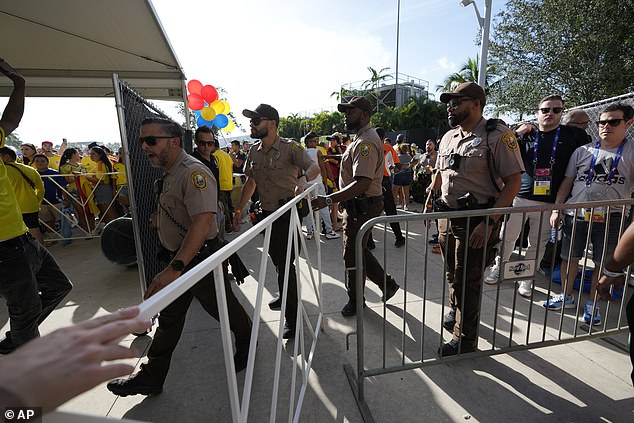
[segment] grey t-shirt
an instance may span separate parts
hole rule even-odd
[[[622,156],[614,173],[611,184],[608,184],[607,180],[617,155],[618,147],[611,149],[599,148],[591,184],[587,187],[586,182],[595,149],[596,142],[589,143],[576,149],[570,159],[564,176],[574,178],[570,196],[566,201],[566,204],[579,203],[593,201],[599,201],[623,199],[630,198],[634,189],[634,144],[629,140],[623,147]],[[567,214],[573,215],[575,210],[566,210]],[[619,212],[621,208],[613,208],[611,212]]]

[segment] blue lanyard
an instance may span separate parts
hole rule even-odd
[[[595,172],[594,168],[597,160],[600,147],[600,140],[597,140],[594,149],[588,172],[585,180],[585,184],[588,188],[592,183]],[[619,147],[617,151],[616,156],[613,162],[606,181],[606,185],[611,185],[621,158],[623,149],[627,141],[627,138],[625,138],[622,143]]]
[[[550,162],[549,162],[551,171],[555,162],[555,158],[557,149],[558,141],[560,133],[561,125],[557,127],[557,128],[553,142],[552,146]],[[537,130],[533,150],[533,165],[535,170],[537,166],[538,154],[539,135],[541,131]]]

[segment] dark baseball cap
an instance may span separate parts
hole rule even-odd
[[[326,136],[326,140],[330,140],[334,139],[338,140],[342,138],[342,134],[338,132],[336,132],[329,136]]]
[[[319,136],[316,132],[312,131],[311,131],[304,136],[304,140],[314,138],[319,138]]]
[[[98,143],[96,142],[92,142],[88,144],[87,147],[90,148],[97,147],[98,145]]]
[[[355,107],[368,112],[368,113],[372,113],[373,109],[371,102],[367,99],[363,97],[358,96],[354,96],[346,103],[342,103],[338,104],[338,112],[344,112],[345,110],[355,108]]]
[[[483,108],[486,103],[486,96],[484,91],[481,86],[473,82],[465,82],[457,86],[452,92],[446,93],[442,93],[440,96],[440,101],[444,103],[448,103],[451,99],[456,98],[461,98],[466,97],[480,100],[480,103]]]
[[[279,124],[279,115],[277,110],[271,106],[267,104],[259,104],[254,111],[246,109],[242,111],[243,116],[251,119],[257,117],[269,119],[274,120]]]

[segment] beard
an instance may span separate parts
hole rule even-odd
[[[462,111],[464,112],[453,113],[449,116],[448,120],[449,124],[451,127],[455,127],[461,124],[465,119],[469,117],[469,115],[468,111]]]
[[[355,121],[348,121],[346,118],[345,125],[345,129],[348,131],[355,132],[355,133],[359,130],[361,126],[360,122],[360,118]]]
[[[269,131],[268,127],[267,127],[260,129],[256,128],[258,127],[254,127],[252,128],[251,129],[251,138],[256,139],[261,139],[266,137],[269,133]]]

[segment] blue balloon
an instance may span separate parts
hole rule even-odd
[[[198,127],[207,126],[211,128],[213,125],[213,123],[214,122],[205,120],[202,116],[198,116],[196,120],[196,123]]]
[[[226,115],[222,114],[218,114],[215,118],[214,121],[214,125],[215,125],[219,128],[223,128],[227,126],[229,121],[228,117]]]

